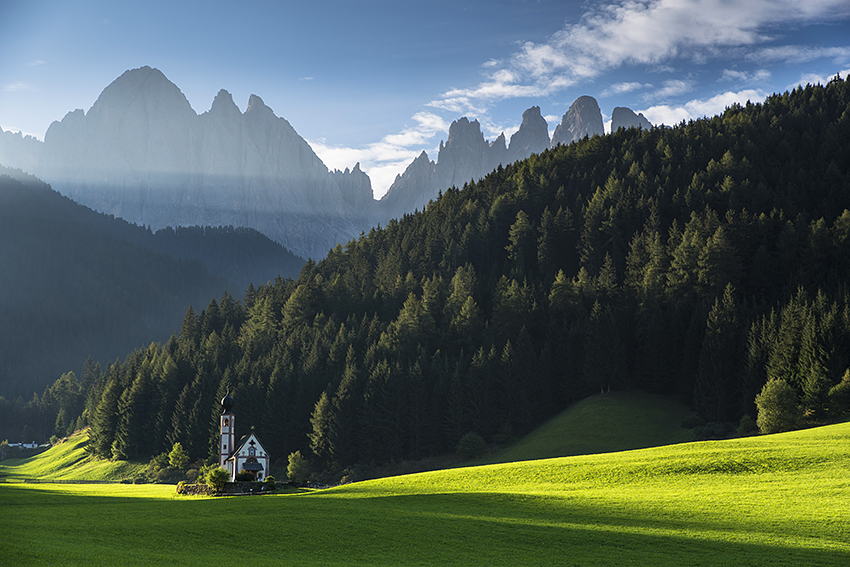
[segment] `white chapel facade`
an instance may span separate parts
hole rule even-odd
[[[231,482],[235,482],[237,473],[244,471],[252,474],[258,482],[269,476],[271,460],[269,455],[253,431],[237,441],[235,431],[235,416],[232,410],[234,401],[229,393],[221,400],[222,410],[220,422],[219,465],[229,472]]]

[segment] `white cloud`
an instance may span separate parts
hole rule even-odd
[[[441,100],[432,101],[426,104],[426,106],[451,112],[456,114],[471,115],[477,115],[486,111],[483,107],[473,105],[468,96],[457,96],[453,97],[448,97]]]
[[[769,71],[763,69],[750,73],[736,70],[724,69],[720,81],[735,81],[751,83],[754,82],[761,82],[770,78],[771,74]]]
[[[815,60],[821,58],[831,58],[835,60],[847,60],[850,56],[850,47],[818,47],[795,45],[786,45],[782,46],[772,46],[759,49],[745,56],[747,60],[758,62],[764,62],[769,61],[774,62],[778,61],[792,63],[803,63]]]
[[[639,64],[663,67],[672,60],[681,59],[698,63],[739,50],[739,57],[761,60],[805,60],[818,57],[848,57],[848,48],[815,48],[796,46],[758,47],[776,39],[771,34],[778,24],[800,25],[811,22],[833,20],[850,16],[850,2],[844,0],[621,0],[612,4],[590,8],[576,24],[569,24],[542,43],[527,42],[506,62],[487,61],[483,66],[490,71],[485,80],[474,87],[450,90],[431,103],[432,107],[455,111],[473,107],[479,110],[497,100],[519,97],[546,96],[584,80],[593,79],[605,71],[625,65]],[[660,97],[686,93],[686,82],[676,84],[667,84],[659,92]],[[623,88],[632,88],[635,84],[623,83]]]
[[[659,105],[639,111],[654,125],[664,124],[670,126],[693,119],[716,115],[722,112],[728,107],[735,103],[744,104],[748,101],[761,101],[766,97],[766,93],[757,89],[748,89],[737,92],[727,91],[705,100],[699,99],[692,100],[681,106]]]
[[[631,82],[624,82],[612,85],[603,92],[601,96],[609,96],[613,94],[623,94],[646,88],[650,88],[653,86],[649,83]]]
[[[646,98],[664,99],[684,94],[691,91],[693,88],[693,83],[689,81],[679,80],[666,80],[662,88],[656,91]]]
[[[14,83],[2,85],[2,90],[5,92],[22,92],[31,91],[34,89],[29,85],[22,82],[16,82]]]

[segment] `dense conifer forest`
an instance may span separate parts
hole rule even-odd
[[[792,388],[808,421],[827,420],[847,410],[850,353],[850,84],[837,77],[825,86],[810,86],[727,110],[717,117],[648,130],[629,129],[559,147],[496,171],[479,182],[447,190],[426,208],[332,250],[324,261],[307,263],[296,280],[282,279],[248,290],[241,301],[226,295],[186,314],[179,334],[102,367],[89,360],[80,376],[66,374],[42,396],[43,422],[63,434],[74,425],[92,425],[90,452],[105,457],[145,459],[180,441],[194,459],[205,458],[216,450],[218,402],[230,389],[242,432],[253,426],[277,462],[298,449],[323,470],[402,461],[453,451],[462,435],[473,431],[489,442],[502,442],[525,432],[580,398],[602,391],[633,388],[675,397],[689,404],[717,435],[756,415],[755,398],[770,378],[783,378]],[[74,407],[65,406],[56,391],[77,390]]]

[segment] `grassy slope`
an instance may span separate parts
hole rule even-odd
[[[510,463],[442,471],[370,481],[309,494],[220,499],[174,496],[173,487],[118,485],[38,485],[0,484],[0,507],[4,536],[0,542],[0,564],[169,564],[206,565],[237,554],[253,563],[300,565],[515,565],[594,564],[643,565],[850,565],[850,470],[850,422],[806,431],[728,441],[693,443],[625,452]]]
[[[0,475],[13,479],[79,480],[116,480],[135,477],[146,465],[121,461],[111,461],[93,458],[87,455],[84,448],[88,441],[87,429],[66,439],[61,443],[36,456],[26,459],[11,459],[0,462]]]
[[[682,404],[663,397],[636,391],[631,391],[592,396],[574,404],[512,446],[487,458],[481,462],[502,463],[535,459],[613,452],[691,441],[690,432],[679,425],[693,412]]]

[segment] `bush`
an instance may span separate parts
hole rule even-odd
[[[275,477],[270,475],[263,480],[263,484],[261,490],[268,491],[273,491],[277,489],[277,485]]]
[[[488,450],[488,446],[482,437],[476,433],[470,432],[464,435],[459,441],[456,449],[458,456],[465,460],[471,459],[485,454]]]
[[[288,460],[287,475],[290,480],[296,483],[301,483],[306,482],[309,478],[311,473],[309,461],[303,457],[300,450],[289,455]]]
[[[188,466],[190,459],[188,455],[183,448],[181,442],[175,442],[171,451],[168,455],[168,462],[170,466],[181,471],[185,470]]]
[[[150,461],[148,466],[150,469],[159,470],[170,466],[168,454],[163,452],[159,454],[152,457]]]
[[[254,475],[244,470],[240,470],[235,476],[235,481],[240,482],[251,482],[255,480]]]
[[[799,400],[795,391],[788,383],[781,379],[774,379],[767,382],[760,393],[755,397],[755,402],[758,409],[757,424],[761,433],[766,434],[791,430],[797,426],[799,411]]]
[[[206,472],[205,478],[205,482],[210,489],[217,493],[222,491],[225,485],[230,479],[230,474],[223,468],[217,466]]]
[[[194,483],[198,482],[198,478],[200,473],[198,469],[192,468],[193,469],[189,469],[186,473],[186,478],[189,482]]]

